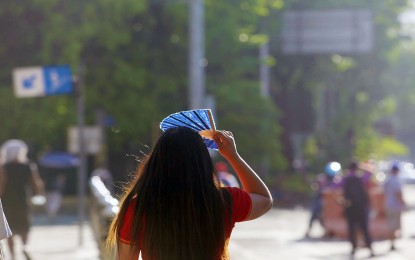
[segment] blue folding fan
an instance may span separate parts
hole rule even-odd
[[[172,114],[161,121],[160,125],[160,129],[164,131],[168,129],[176,127],[183,126],[190,128],[198,132],[202,137],[208,149],[218,150],[218,146],[213,140],[213,135],[216,129],[212,114],[210,109],[197,109],[193,110],[179,112]]]

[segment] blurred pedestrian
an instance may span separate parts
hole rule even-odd
[[[212,160],[201,136],[195,131],[186,127],[169,128],[162,134],[151,153],[142,163],[139,168],[135,179],[127,190],[120,204],[120,211],[112,223],[107,240],[108,245],[117,245],[118,260],[131,259],[137,259],[140,253],[143,259],[172,260],[210,260],[229,259],[228,244],[232,230],[236,222],[246,221],[257,218],[269,211],[272,205],[272,198],[268,189],[258,176],[238,154],[232,133],[227,131],[214,131],[213,137],[221,154],[232,166],[242,183],[242,189],[231,187],[221,187]]]
[[[347,173],[342,182],[344,201],[343,203],[344,207],[344,213],[346,218],[348,230],[348,239],[352,246],[351,255],[354,255],[357,248],[357,232],[361,231],[363,235],[365,244],[370,251],[372,257],[374,254],[372,248],[372,239],[369,230],[369,220],[370,204],[369,195],[361,176],[358,175],[358,162],[352,161],[349,165]]]
[[[226,186],[231,187],[235,187],[239,188],[240,186],[238,181],[235,176],[230,173],[228,169],[227,164],[223,162],[219,162],[215,164],[215,167],[217,171],[219,176],[219,180]]]
[[[390,250],[395,250],[395,239],[400,236],[401,228],[401,214],[406,206],[403,198],[402,191],[402,185],[400,180],[398,176],[400,170],[398,165],[392,165],[391,169],[388,177],[384,184],[385,204],[385,209],[389,232],[389,238],[391,243]]]
[[[362,179],[367,190],[369,191],[373,188],[377,187],[378,186],[378,182],[376,180],[375,175],[376,169],[375,162],[372,160],[367,160],[359,165],[359,167],[362,172]]]
[[[334,183],[334,179],[337,174],[341,171],[341,165],[337,162],[330,162],[325,166],[324,173],[318,174],[315,181],[312,183],[311,187],[315,192],[312,200],[311,207],[311,213],[308,228],[305,235],[308,238],[313,225],[317,220],[323,228],[324,224],[322,213],[323,209],[323,194],[324,190],[328,188],[333,187]]]
[[[21,148],[18,152],[14,153],[14,157],[9,154],[5,164],[0,167],[0,196],[2,199],[4,212],[7,217],[8,215],[8,223],[14,236],[9,237],[7,241],[8,242],[9,250],[13,258],[15,253],[14,248],[14,238],[16,235],[20,237],[23,245],[23,252],[27,259],[30,259],[26,248],[30,226],[30,211],[29,198],[35,194],[43,194],[43,183],[39,175],[37,165],[27,159],[27,149]]]
[[[55,222],[60,208],[62,203],[62,195],[64,191],[66,181],[66,177],[64,173],[60,172],[58,173],[48,173],[51,175],[48,179],[45,186],[46,196],[46,211],[48,218],[50,222]]]

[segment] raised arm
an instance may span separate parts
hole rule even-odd
[[[214,139],[217,144],[221,154],[231,165],[240,179],[243,190],[249,193],[252,201],[252,207],[248,220],[257,218],[263,215],[271,209],[273,201],[270,192],[265,184],[255,172],[243,159],[238,153],[236,147],[236,146],[232,132],[217,130],[214,135]]]

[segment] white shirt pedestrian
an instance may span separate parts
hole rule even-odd
[[[396,237],[399,237],[401,230],[401,213],[405,208],[405,204],[403,199],[402,190],[402,183],[398,177],[399,171],[399,166],[394,165],[391,170],[389,176],[384,184],[385,206],[386,216],[389,232],[389,238],[391,242],[390,250],[395,250],[395,242]]]

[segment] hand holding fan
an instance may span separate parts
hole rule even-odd
[[[218,149],[217,145],[213,140],[213,135],[216,130],[215,123],[210,109],[198,109],[192,110],[179,112],[172,114],[161,121],[160,126],[160,130],[166,131],[167,129],[176,127],[183,126],[190,128],[198,132],[203,138],[207,148],[216,150]]]

